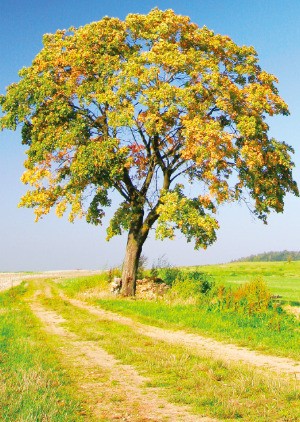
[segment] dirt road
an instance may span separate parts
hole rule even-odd
[[[84,397],[88,397],[88,403],[97,420],[106,421],[120,420],[137,422],[162,421],[212,422],[217,420],[205,415],[195,415],[189,407],[181,406],[167,401],[160,393],[160,388],[146,388],[148,379],[139,373],[135,367],[122,363],[101,347],[97,341],[84,339],[77,335],[66,323],[60,312],[63,314],[62,307],[55,311],[47,306],[47,299],[53,299],[53,304],[59,302],[88,312],[92,321],[112,321],[124,326],[128,326],[136,333],[145,337],[182,346],[193,353],[203,357],[208,357],[228,363],[241,363],[260,371],[269,371],[297,383],[300,378],[300,361],[274,356],[270,356],[232,344],[228,344],[198,335],[180,331],[173,331],[137,322],[130,318],[102,309],[98,306],[91,305],[82,300],[74,299],[64,296],[60,289],[46,280],[75,277],[82,275],[98,274],[96,271],[59,271],[36,274],[27,274],[9,273],[0,275],[0,285],[2,289],[11,287],[10,283],[17,284],[24,280],[37,279],[35,284],[36,290],[32,298],[27,299],[33,312],[40,320],[45,330],[57,338],[64,361],[77,372],[82,374],[77,385]]]
[[[56,312],[44,308],[38,300],[39,292],[36,292],[35,297],[31,304],[31,308],[34,313],[41,321],[48,332],[59,337],[62,345],[61,349],[69,365],[80,369],[87,374],[86,378],[81,379],[80,386],[81,390],[93,392],[89,398],[94,416],[98,419],[110,421],[117,420],[137,422],[159,421],[180,422],[218,422],[215,419],[192,414],[187,407],[177,405],[169,402],[157,394],[154,389],[145,388],[147,379],[139,374],[134,367],[122,364],[93,341],[83,341],[75,334],[60,326],[65,320]],[[103,375],[92,380],[89,374],[96,372],[97,367],[109,373],[108,380],[103,383]],[[52,295],[48,289],[45,294]],[[116,401],[115,397],[121,398]]]
[[[241,362],[261,368],[263,368],[292,375],[295,379],[300,380],[300,360],[298,361],[291,359],[262,354],[244,347],[240,347],[233,344],[224,343],[216,340],[195,334],[191,334],[184,331],[173,331],[143,324],[134,321],[130,318],[119,315],[115,313],[91,306],[78,300],[63,298],[78,307],[87,310],[92,314],[97,316],[102,319],[109,319],[132,327],[140,334],[156,339],[187,346],[201,353],[208,353],[212,355],[217,359],[234,362]]]

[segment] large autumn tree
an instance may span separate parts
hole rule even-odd
[[[22,143],[28,146],[22,182],[31,186],[19,205],[34,208],[37,220],[55,206],[58,217],[67,211],[72,222],[76,216],[85,216],[88,223],[101,224],[105,207],[111,207],[111,191],[116,190],[122,199],[108,227],[108,238],[126,231],[128,239],[122,277],[124,295],[134,295],[137,265],[143,245],[151,228],[155,225],[157,238],[172,238],[176,230],[182,231],[188,241],[195,240],[195,248],[204,248],[215,242],[218,225],[215,215],[218,204],[248,197],[252,199],[253,212],[264,221],[271,210],[282,212],[284,195],[289,191],[298,194],[296,185],[292,178],[291,146],[269,137],[266,117],[279,114],[288,115],[288,107],[278,94],[276,77],[261,70],[254,47],[238,46],[227,36],[218,35],[205,27],[200,28],[187,17],[176,15],[172,10],[162,11],[154,8],[148,15],[130,14],[124,21],[107,17],[79,28],[72,28],[44,36],[42,49],[30,66],[21,70],[19,82],[10,85],[0,101],[2,108],[1,128],[15,129],[20,124],[22,131]]]

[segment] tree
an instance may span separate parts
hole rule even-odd
[[[215,34],[205,27],[201,29],[187,17],[177,15],[171,10],[154,9],[148,15],[130,14],[124,21],[107,17],[77,29],[61,30],[43,37],[43,48],[29,67],[19,71],[20,81],[10,86],[0,100],[2,108],[1,128],[16,129],[19,124],[22,130],[22,143],[28,146],[23,182],[32,186],[21,200],[20,205],[34,208],[37,220],[55,207],[58,217],[69,211],[69,219],[85,216],[88,223],[101,224],[106,207],[111,207],[111,191],[116,190],[122,199],[107,229],[108,239],[127,230],[128,239],[122,277],[124,295],[135,294],[136,272],[143,245],[151,228],[155,225],[157,238],[173,238],[177,229],[190,241],[194,239],[196,248],[204,248],[215,242],[218,225],[215,214],[218,204],[252,197],[252,211],[265,222],[271,209],[281,213],[286,192],[299,193],[292,176],[291,146],[269,137],[266,116],[289,114],[287,106],[278,94],[275,77],[259,68],[257,55],[253,47],[237,46],[229,37]]]

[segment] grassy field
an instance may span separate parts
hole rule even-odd
[[[29,281],[0,295],[0,421],[49,421],[99,421],[108,422],[115,420],[147,421],[141,415],[140,402],[148,391],[179,406],[188,406],[189,411],[196,415],[216,418],[221,421],[270,422],[300,422],[300,399],[299,382],[291,377],[258,368],[242,362],[231,362],[179,345],[152,338],[138,332],[134,325],[128,326],[120,321],[97,316],[69,301],[75,298],[87,301],[90,305],[128,316],[134,320],[172,330],[182,329],[209,337],[228,341],[260,351],[292,358],[299,360],[300,342],[300,321],[282,311],[278,312],[271,309],[257,315],[207,307],[207,302],[189,303],[185,301],[165,299],[154,301],[116,298],[110,295],[106,274],[69,279],[56,282],[40,279]],[[241,283],[261,275],[268,283],[277,282],[281,273],[281,293],[273,283],[274,294],[282,294],[285,300],[297,302],[297,296],[290,293],[285,284],[285,276],[299,289],[297,273],[299,266],[292,264],[250,264],[237,263],[224,266],[209,266],[196,269],[210,273],[219,282],[230,285]],[[122,370],[120,364],[146,378],[143,384],[135,387],[141,390],[139,400],[128,396],[128,386],[120,381],[117,374]],[[95,356],[99,348],[115,359],[114,368],[102,366],[91,361],[89,356]],[[48,313],[52,318],[52,325],[58,327],[57,331],[46,331],[42,317]],[[41,314],[34,313],[37,306],[42,309]],[[247,272],[250,266],[253,270],[250,276]],[[166,420],[162,417],[153,420]]]
[[[91,314],[88,310],[80,309],[61,296],[61,286],[46,280],[38,280],[20,286],[11,291],[0,294],[1,311],[0,316],[1,341],[0,368],[1,372],[0,389],[0,420],[7,421],[108,421],[116,420],[147,421],[144,415],[134,413],[138,404],[133,396],[128,400],[127,388],[116,378],[121,364],[128,369],[132,368],[145,378],[141,398],[150,391],[179,406],[187,406],[194,415],[211,417],[230,422],[242,419],[246,422],[288,421],[294,422],[300,419],[300,395],[298,385],[295,380],[241,363],[226,362],[205,354],[200,354],[182,346],[175,345],[140,334],[132,327]],[[64,293],[74,297],[101,290],[106,287],[103,280],[97,284],[96,276],[63,282],[65,286]],[[114,376],[110,375],[110,368],[91,366],[85,368],[80,364],[87,359],[86,350],[89,346],[94,356],[98,347],[102,349],[116,360]],[[44,330],[42,323],[32,311],[31,303],[35,303],[51,315],[56,315],[52,323],[62,327],[64,333],[71,333],[75,340],[58,332],[52,334]],[[75,362],[72,358],[75,346],[79,359]],[[159,421],[170,420],[162,416]]]
[[[183,329],[248,347],[268,353],[299,359],[300,353],[300,321],[285,312],[280,310],[249,314],[233,309],[226,309],[218,310],[205,305],[173,301],[168,298],[156,301],[134,300],[125,300],[121,298],[99,297],[99,293],[108,287],[104,274],[100,277],[93,277],[63,281],[60,285],[69,296],[81,295],[84,290],[90,291],[89,300],[105,309],[120,313],[142,322],[166,328]],[[275,295],[282,295],[282,300],[298,304],[300,289],[300,276],[297,272],[300,267],[300,263],[294,262],[289,264],[281,263],[239,263],[216,266],[194,267],[186,270],[196,270],[212,275],[216,282],[229,285],[237,285],[262,276]],[[293,283],[294,289],[286,288]],[[279,280],[278,274],[282,274],[280,283]]]
[[[192,267],[186,268],[189,270],[195,270],[203,272],[212,276],[218,282],[226,284],[241,284],[247,282],[256,277],[262,277],[265,281],[273,294],[282,296],[282,299],[288,302],[293,302],[299,306],[300,306],[300,261],[296,261],[292,262],[243,262],[214,265]]]
[[[28,292],[24,284],[0,295],[0,421],[82,421],[86,420],[82,414],[88,414],[88,410],[80,398],[68,369],[62,362],[54,336],[46,335],[42,329],[40,322],[32,313],[25,298]]]
[[[275,354],[298,359],[300,352],[300,338],[299,334],[300,326],[299,322],[292,317],[274,317],[266,315],[261,316],[245,317],[241,315],[232,313],[213,313],[193,305],[182,305],[176,304],[172,305],[161,302],[146,302],[142,300],[131,301],[122,299],[94,299],[94,303],[99,305],[103,308],[109,310],[134,318],[141,322],[154,325],[165,328],[182,329],[209,337],[213,337],[220,340],[234,343],[267,353]]]

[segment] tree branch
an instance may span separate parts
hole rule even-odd
[[[113,186],[128,203],[130,200],[129,195],[123,190],[122,186],[117,184],[116,182]]]
[[[160,153],[158,144],[159,138],[159,137],[156,133],[153,138],[153,151],[155,155],[157,164],[161,167],[162,171],[165,172],[166,168],[166,166]]]
[[[145,196],[148,190],[152,180],[154,174],[155,168],[155,164],[152,156],[150,159],[150,161],[147,175],[146,177],[143,185],[140,191],[141,196]]]

